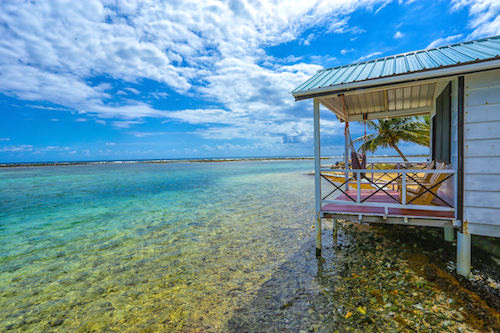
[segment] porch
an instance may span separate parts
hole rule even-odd
[[[391,169],[384,169],[376,168],[377,163],[371,163],[371,169],[335,169],[323,165],[320,170],[321,186],[320,214],[324,217],[329,218],[374,223],[387,223],[444,227],[453,227],[453,222],[456,218],[453,197],[441,187],[450,188],[455,188],[455,170],[449,169],[427,169],[423,167],[412,169],[397,168]]]
[[[423,82],[411,82],[329,94],[323,93],[312,100],[314,109],[316,212],[317,228],[321,229],[321,218],[330,218],[334,220],[345,220],[355,222],[440,227],[444,229],[445,240],[454,240],[454,228],[461,227],[460,206],[458,202],[460,187],[460,173],[458,153],[451,143],[457,138],[457,130],[451,126],[458,120],[452,118],[452,97],[457,89],[457,82],[448,78],[440,78]],[[427,162],[409,163],[402,160],[392,164],[372,162],[365,165],[360,159],[349,133],[349,123],[356,122],[362,124],[370,120],[422,116],[431,116],[432,122],[429,135],[431,139]],[[322,164],[320,134],[320,106],[333,113],[340,122],[345,124],[344,160],[334,166]],[[321,255],[321,233],[317,231],[317,254]]]

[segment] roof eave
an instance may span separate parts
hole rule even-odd
[[[396,75],[350,83],[342,84],[314,89],[298,93],[292,93],[296,101],[329,95],[343,93],[348,91],[371,88],[379,86],[386,86],[394,84],[439,78],[464,74],[493,69],[500,68],[500,61],[497,57],[478,61],[472,63],[455,65],[443,68],[433,68],[407,74]]]

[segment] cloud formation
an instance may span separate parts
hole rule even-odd
[[[382,52],[377,51],[361,57],[356,60],[358,61],[362,61],[367,60],[371,58],[373,58],[382,54]]]
[[[456,34],[458,35],[454,35],[442,38],[439,38],[430,43],[426,48],[432,48],[440,46],[449,44],[454,42],[458,42],[463,36],[463,34]]]
[[[308,63],[292,54],[285,58],[276,58],[267,54],[267,48],[302,38],[303,46],[314,43],[317,33],[311,33],[308,29],[321,27],[327,33],[359,35],[365,30],[349,24],[350,14],[359,9],[380,10],[390,2],[386,0],[304,1],[288,0],[273,2],[195,0],[146,2],[137,0],[31,1],[3,0],[0,12],[0,92],[23,100],[55,104],[41,107],[77,112],[76,121],[83,121],[82,114],[95,117],[96,123],[129,129],[144,122],[144,117],[202,125],[192,132],[205,138],[227,139],[248,138],[266,142],[302,142],[310,139],[312,128],[310,112],[294,102],[288,92],[334,58],[319,57],[313,60],[316,64]],[[177,94],[199,98],[215,106],[163,111],[138,98],[142,92],[134,88],[94,82],[101,77],[138,87],[144,79],[166,86]],[[471,19],[469,25],[473,31],[470,37],[500,34],[499,3],[493,0],[454,0],[453,8],[468,8]],[[169,93],[155,92],[150,94],[153,100],[169,100]],[[357,60],[363,60],[382,54],[375,52]],[[437,45],[457,35],[433,41]],[[334,124],[327,125],[331,131],[337,130]],[[398,31],[393,38],[400,38],[404,35]],[[340,52],[345,55],[353,49],[345,49]]]
[[[455,10],[462,8],[468,8],[470,18],[472,19],[468,23],[469,28],[473,29],[473,32],[469,35],[467,39],[473,39],[483,37],[487,37],[496,35],[500,35],[500,1],[496,0],[453,0],[453,5],[452,9]]]
[[[406,35],[404,34],[399,31],[397,31],[393,36],[394,39],[400,39],[404,37]]]
[[[14,145],[10,146],[6,146],[0,147],[0,152],[19,152],[32,151],[33,149],[33,145]]]
[[[377,0],[349,1],[281,1],[276,3],[237,1],[160,1],[148,3],[134,0],[41,1],[25,2],[8,0],[3,2],[0,11],[0,92],[25,100],[49,102],[77,113],[93,115],[117,127],[130,127],[147,117],[166,118],[182,121],[211,124],[222,124],[233,129],[218,131],[217,136],[229,137],[230,132],[235,134],[259,128],[257,136],[261,137],[265,131],[281,138],[289,127],[303,128],[304,121],[289,94],[290,90],[318,70],[321,66],[300,62],[296,59],[276,59],[267,55],[265,48],[293,40],[310,27],[324,24],[337,33],[361,33],[362,29],[348,26],[349,14],[361,7],[371,7],[384,1]],[[224,108],[172,111],[160,110],[133,98],[141,92],[132,88],[120,89],[122,99],[112,102],[113,86],[109,84],[94,85],[91,79],[102,76],[131,83],[146,79],[163,84],[178,93],[188,96],[198,96],[215,102]],[[197,134],[209,137],[216,127],[198,130]],[[153,97],[168,99],[168,95],[159,93]],[[310,43],[314,35],[303,43]]]

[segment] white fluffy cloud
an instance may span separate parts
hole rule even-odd
[[[468,37],[468,39],[483,37],[487,37],[500,34],[500,1],[496,0],[453,0],[453,9],[468,8],[471,19],[468,23],[469,28],[473,29],[473,32]]]
[[[454,42],[458,42],[463,36],[463,34],[459,34],[455,35],[452,35],[447,37],[441,38],[439,38],[430,43],[426,48],[432,48],[440,46],[449,44]]]
[[[382,52],[376,51],[378,52],[374,52],[361,57],[356,60],[358,61],[362,61],[373,58],[382,54]]]
[[[404,37],[406,35],[404,34],[399,31],[397,31],[393,36],[394,39],[400,39]]]
[[[125,128],[141,123],[141,119],[147,117],[166,118],[198,124],[220,124],[196,132],[205,137],[280,137],[293,134],[302,135],[309,130],[300,115],[294,114],[298,109],[288,92],[319,69],[318,65],[295,62],[299,59],[275,59],[265,54],[265,48],[295,39],[306,29],[314,25],[323,24],[340,33],[355,29],[348,26],[348,15],[360,7],[371,7],[381,0],[348,1],[240,1],[166,1],[146,2],[131,0],[42,1],[20,2],[16,0],[6,0],[0,8],[0,92],[25,100],[50,102],[78,113],[85,113],[109,120],[108,124]],[[145,78],[166,85],[179,93],[214,101],[224,108],[172,111],[158,110],[145,103],[132,99],[111,103],[111,84],[93,85],[91,80],[99,75],[134,84]],[[140,92],[128,89],[130,99]]]
[[[321,66],[305,63],[293,56],[277,60],[266,53],[266,48],[300,38],[309,27],[320,26],[333,33],[363,33],[361,28],[349,26],[349,15],[361,7],[373,9],[389,2],[385,0],[275,1],[234,1],[196,0],[146,2],[133,0],[31,1],[3,0],[0,11],[0,92],[25,100],[50,102],[64,109],[96,116],[99,123],[124,128],[132,127],[143,122],[142,118],[151,117],[202,125],[194,132],[206,138],[253,138],[270,142],[298,142],[310,138],[312,124],[309,111],[294,102],[288,92],[318,70]],[[91,79],[105,77],[127,83],[140,83],[144,78],[169,87],[178,93],[214,102],[217,107],[181,110],[159,110],[144,102],[134,99],[141,92],[128,88],[121,89],[119,102],[111,95],[114,87],[109,84],[95,85]],[[477,36],[498,29],[498,2],[483,0],[474,2],[456,0],[454,7],[470,6],[471,26]],[[313,43],[315,35],[307,35],[302,44]],[[163,92],[151,96],[168,100],[169,96]]]
[[[0,145],[0,152],[19,152],[32,151],[33,149],[33,145],[14,145],[12,146],[5,146],[1,147]]]

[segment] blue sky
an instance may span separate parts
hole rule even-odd
[[[171,1],[147,3],[117,0],[57,1],[31,1],[5,0],[0,6],[0,162],[76,160],[312,155],[312,101],[295,102],[289,92],[320,69],[388,55],[500,34],[500,3],[494,0],[414,1],[361,0],[357,1]],[[328,111],[322,110],[322,147],[324,155],[342,154],[343,128]],[[403,145],[407,153],[426,152],[425,148]],[[353,136],[362,134],[360,126],[353,128]]]

